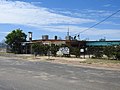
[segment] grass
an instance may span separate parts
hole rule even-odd
[[[80,61],[80,63],[93,64],[120,64],[120,60],[113,60],[101,59],[88,59],[85,61]]]
[[[84,61],[80,61],[79,63],[86,64],[117,64],[115,65],[120,64],[120,60],[114,60],[100,59],[88,59]],[[21,56],[22,55],[19,56],[18,54],[18,56],[12,53],[10,53],[0,52],[0,56],[10,57],[14,56],[12,57],[22,57],[24,59],[34,58],[34,56],[25,56],[27,55],[23,56],[25,55]]]

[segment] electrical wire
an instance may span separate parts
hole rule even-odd
[[[100,24],[113,16],[119,12],[120,12],[120,10],[117,10],[117,11],[113,13],[109,16],[97,23],[86,29],[85,29],[82,31],[78,33],[73,35],[74,36],[79,35],[79,34],[91,29],[92,28]]]

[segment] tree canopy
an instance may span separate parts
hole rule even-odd
[[[5,43],[6,41],[6,43],[11,49],[13,53],[21,53],[21,44],[22,46],[21,42],[25,42],[27,37],[27,36],[21,29],[17,29],[15,30],[14,30],[5,37],[6,39]]]

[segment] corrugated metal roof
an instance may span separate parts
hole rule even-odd
[[[107,46],[120,45],[120,41],[87,41],[86,44],[88,46]]]

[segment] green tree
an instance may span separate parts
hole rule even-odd
[[[56,53],[59,49],[59,46],[54,44],[51,44],[50,50],[54,57],[55,55],[56,57]]]
[[[75,58],[80,57],[80,48],[76,47],[70,47],[70,54],[71,54],[76,56],[77,57]]]
[[[32,49],[34,53],[36,52],[38,54],[43,54],[44,48],[43,44],[39,43],[36,43],[32,44]]]
[[[12,52],[15,53],[21,53],[21,52],[22,48],[21,50],[22,46],[21,42],[25,42],[26,40],[27,35],[23,32],[22,31],[21,29],[17,29],[15,30],[14,30],[5,37],[6,39],[6,41],[5,41],[8,46],[10,47]]]
[[[114,54],[116,59],[119,60],[120,60],[120,45],[116,46],[113,47],[115,47],[115,51]]]
[[[34,43],[33,45],[32,43],[32,48],[33,52],[38,54],[41,55],[45,55],[46,56],[48,52],[49,50],[50,52],[50,46],[46,44],[45,45],[41,43]]]
[[[46,57],[49,50],[50,52],[50,46],[47,44],[45,44],[43,48],[44,49],[43,52]]]
[[[104,53],[108,58],[109,59],[113,57],[116,51],[115,52],[115,47],[113,46],[108,46],[104,47]]]
[[[89,47],[88,50],[88,52],[93,54],[94,56],[92,57],[97,58],[102,58],[103,56],[103,47],[101,46],[92,46],[94,47]]]

